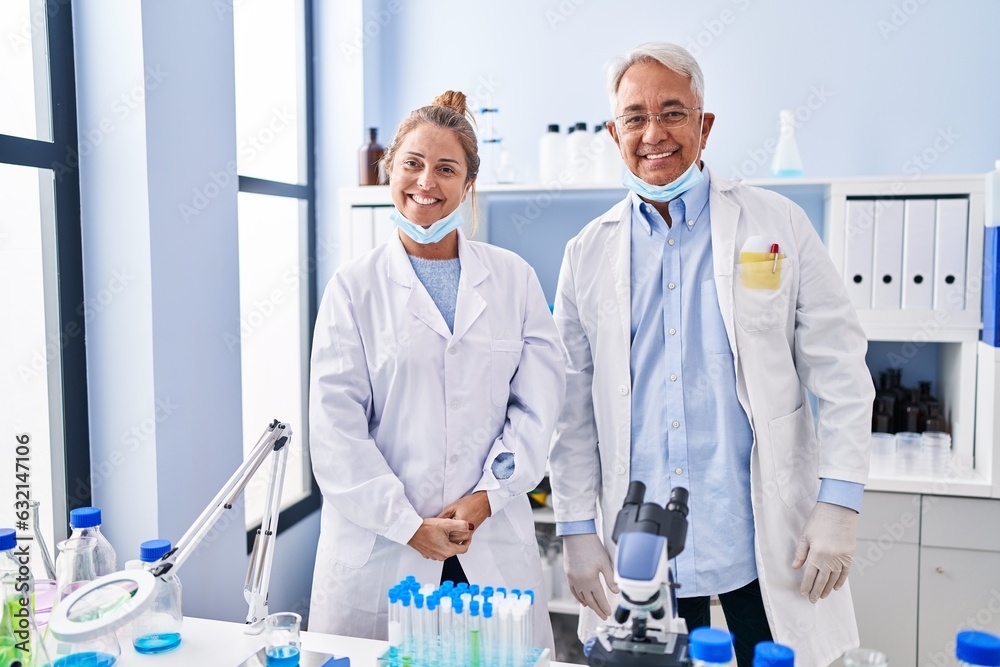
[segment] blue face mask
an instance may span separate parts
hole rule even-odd
[[[391,221],[409,237],[414,241],[421,244],[428,244],[440,242],[447,234],[464,225],[464,219],[458,207],[450,214],[425,228],[415,224],[404,217],[395,207],[389,217]]]
[[[655,202],[669,202],[694,187],[704,179],[704,175],[698,167],[696,161],[680,176],[672,182],[665,185],[652,185],[640,179],[627,169],[623,179],[624,186],[641,197]]]

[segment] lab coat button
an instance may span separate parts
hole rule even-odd
[[[453,354],[453,355],[457,353],[457,347],[453,346],[451,347],[449,347],[448,350],[449,354]]]
[[[675,420],[675,421],[672,422],[672,425],[674,428],[678,428],[680,426],[679,422]]]
[[[453,409],[458,409],[461,405],[460,401],[456,400],[455,400],[450,403],[450,407]]]
[[[625,468],[623,465],[619,464],[615,466],[615,472],[620,475],[624,475],[625,473]]]
[[[629,387],[626,385],[620,385],[618,388],[618,393],[622,396],[624,396],[628,395],[629,391]]]

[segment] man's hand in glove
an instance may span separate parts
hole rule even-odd
[[[840,589],[846,581],[851,567],[856,547],[857,517],[858,513],[852,509],[819,501],[815,506],[805,524],[797,546],[792,567],[798,569],[805,565],[800,592],[814,603],[827,597],[832,591]]]
[[[615,593],[619,592],[613,577],[613,565],[606,549],[595,533],[563,536],[564,567],[572,594],[579,602],[595,611],[605,621],[612,611],[600,580],[600,574],[610,590]]]

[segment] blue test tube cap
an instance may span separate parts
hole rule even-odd
[[[692,631],[689,635],[689,656],[694,659],[712,663],[727,663],[733,659],[732,636],[729,632],[715,628],[701,627]]]
[[[437,608],[438,600],[433,595],[427,598],[426,604],[428,611],[433,611]]]
[[[403,590],[400,595],[400,600],[405,608],[410,606],[411,598],[409,591]]]
[[[492,596],[494,592],[494,588],[491,586],[487,586],[482,590],[482,594],[484,598],[488,598]]]
[[[453,598],[453,608],[455,613],[459,614],[463,613],[463,609],[464,605],[463,601],[459,598],[455,597],[457,598]]]
[[[535,591],[530,589],[524,591],[523,594],[529,597],[531,601],[532,605],[535,601]]]
[[[475,585],[471,585],[469,590],[472,595],[474,596],[479,594],[480,592],[480,586],[477,584],[473,584]]]
[[[464,592],[468,590],[469,586],[467,582],[462,582],[457,584],[455,588],[456,590]]]
[[[413,595],[414,606],[418,609],[423,609],[424,603],[424,596],[418,592]]]
[[[480,607],[480,603],[476,600],[472,600],[469,605],[470,611],[474,615],[478,615]]]
[[[978,631],[967,630],[958,633],[956,643],[956,657],[970,665],[991,666],[1000,664],[1000,638],[989,633]]]
[[[483,606],[483,617],[488,619],[492,618],[493,612],[493,605],[487,602]]]
[[[499,594],[504,594],[506,597],[506,588],[504,587],[497,587],[495,591],[495,592]]]

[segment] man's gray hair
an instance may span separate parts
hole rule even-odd
[[[609,64],[607,72],[607,83],[612,113],[616,113],[617,91],[625,72],[634,65],[641,62],[657,62],[669,69],[690,79],[692,90],[696,96],[698,107],[702,106],[704,99],[704,80],[701,68],[692,55],[684,48],[676,44],[659,42],[651,42],[637,46],[622,57],[612,60]]]

